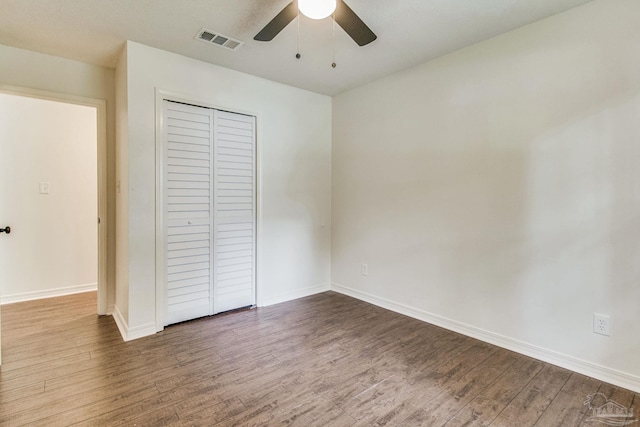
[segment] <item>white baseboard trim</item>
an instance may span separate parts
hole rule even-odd
[[[621,387],[640,393],[640,377],[571,356],[537,346],[450,319],[364,292],[340,284],[332,283],[331,290],[413,318],[495,345],[578,373]]]
[[[325,283],[318,285],[314,286],[305,288],[298,290],[264,298],[259,298],[257,304],[258,307],[263,307],[273,305],[316,294],[329,291],[331,290],[331,283]]]
[[[117,326],[124,341],[127,341],[126,337],[128,332],[128,326],[121,313],[117,305],[115,305],[112,312],[112,316]]]
[[[155,323],[151,323],[146,325],[142,325],[134,328],[129,328],[129,327],[117,305],[113,307],[113,311],[112,315],[124,341],[129,341],[155,334],[156,332]]]
[[[97,283],[92,283],[90,284],[86,284],[39,291],[35,291],[16,294],[4,295],[0,296],[0,305],[43,299],[68,295],[93,291],[97,291]]]

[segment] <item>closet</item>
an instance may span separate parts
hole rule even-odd
[[[160,221],[162,259],[161,284],[164,288],[165,311],[164,320],[165,325],[189,320],[255,304],[256,226],[256,204],[255,117],[163,100],[161,122],[162,131],[160,165],[160,193],[162,211]]]

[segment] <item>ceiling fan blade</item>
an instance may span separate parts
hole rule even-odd
[[[334,19],[353,40],[360,46],[364,46],[372,42],[378,38],[372,31],[355,13],[344,1],[338,0],[336,9],[334,13]]]
[[[257,41],[271,41],[292,21],[298,16],[298,10],[297,1],[293,1],[288,5],[265,26],[253,39]]]

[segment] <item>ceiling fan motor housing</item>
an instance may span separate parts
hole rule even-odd
[[[328,17],[333,14],[336,9],[336,0],[298,0],[298,5],[299,11],[309,18],[314,19],[323,19]]]

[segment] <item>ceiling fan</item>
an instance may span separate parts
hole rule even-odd
[[[298,16],[299,12],[313,19],[321,19],[332,16],[336,23],[360,46],[364,46],[374,41],[377,37],[372,31],[355,13],[343,0],[293,0],[264,27],[254,38],[254,40],[261,41],[271,41],[291,22]]]

